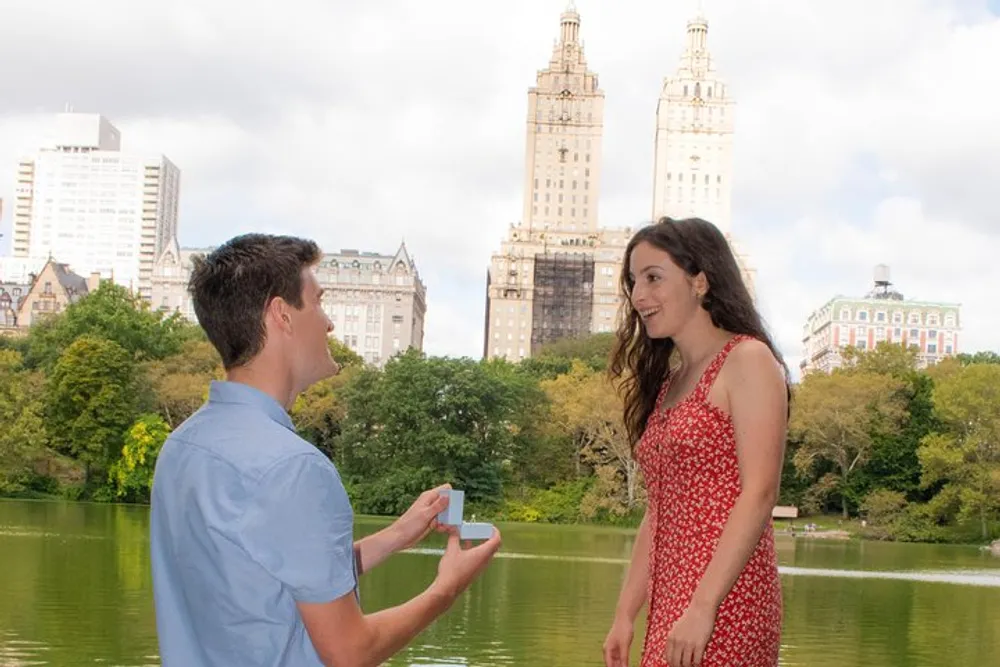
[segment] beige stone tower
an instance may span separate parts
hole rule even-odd
[[[666,216],[677,218],[699,217],[714,223],[729,240],[741,266],[747,286],[754,293],[755,270],[749,267],[748,258],[739,251],[733,239],[731,220],[733,169],[733,150],[735,103],[725,80],[717,73],[708,48],[708,22],[700,13],[687,24],[686,43],[675,74],[665,77],[657,106],[653,187],[653,220]]]
[[[484,352],[485,357],[502,357],[515,361],[529,357],[539,346],[560,338],[613,330],[618,303],[618,282],[623,251],[632,232],[628,229],[601,229],[597,223],[601,168],[604,94],[598,83],[598,76],[587,67],[580,30],[582,21],[572,1],[560,18],[560,33],[547,68],[538,72],[536,86],[529,89],[526,134],[523,221],[511,226],[499,252],[492,256],[488,273]]]

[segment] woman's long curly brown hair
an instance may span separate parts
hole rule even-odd
[[[698,218],[676,220],[666,217],[641,229],[632,238],[626,248],[620,280],[622,303],[616,342],[609,365],[609,374],[624,400],[624,423],[634,450],[654,409],[660,389],[671,373],[670,360],[675,348],[673,339],[653,339],[647,336],[630,298],[634,282],[630,275],[631,252],[639,243],[645,242],[668,253],[674,262],[691,278],[704,271],[709,286],[701,305],[708,312],[715,326],[731,333],[749,335],[766,344],[784,369],[787,383],[788,369],[768,333],[745,285],[738,265],[727,240],[714,224]]]

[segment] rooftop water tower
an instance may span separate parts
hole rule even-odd
[[[891,289],[890,270],[889,266],[885,264],[877,264],[874,269],[874,289],[869,295],[871,298],[903,301],[903,294]]]

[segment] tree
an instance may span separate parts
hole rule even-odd
[[[333,358],[341,367],[349,367],[353,366],[358,367],[364,365],[364,359],[337,338],[332,336],[328,338],[328,347]]]
[[[641,473],[638,463],[632,456],[630,443],[622,421],[622,403],[614,388],[603,373],[590,369],[581,361],[572,361],[570,372],[540,384],[551,402],[554,424],[573,438],[574,455],[593,469],[596,477],[595,483],[584,498],[582,512],[585,517],[593,518],[600,512],[604,511],[616,516],[623,516],[632,512],[642,501],[640,490]]]
[[[0,430],[0,493],[20,493],[27,490],[35,476],[34,465],[47,451],[48,439],[39,398],[44,379],[40,374],[24,370],[21,355],[13,350],[0,349],[0,422],[3,426]]]
[[[973,354],[964,353],[957,355],[959,362],[964,366],[975,364],[985,364],[1000,365],[1000,354],[993,351],[980,351]]]
[[[577,360],[582,362],[588,367],[596,371],[606,371],[615,338],[613,333],[600,333],[590,335],[564,338],[545,344],[531,357],[521,362],[522,367],[530,374],[541,379],[551,379],[571,371],[572,361]]]
[[[488,504],[501,500],[503,468],[516,448],[520,417],[527,394],[524,383],[513,373],[500,372],[495,366],[466,359],[428,358],[413,348],[389,361],[383,370],[367,368],[359,372],[345,392],[347,415],[337,447],[359,511],[383,514],[398,514],[423,490],[446,481],[465,490],[468,502]]]
[[[193,327],[176,314],[165,318],[158,312],[152,311],[144,300],[132,294],[125,288],[106,280],[93,292],[68,307],[64,313],[33,325],[28,334],[26,363],[31,367],[43,367],[50,370],[63,350],[80,336],[89,335],[114,341],[135,360],[161,359],[178,352],[183,341],[192,336]]]
[[[136,367],[131,354],[115,342],[90,336],[82,336],[70,345],[57,361],[46,385],[44,412],[53,445],[59,450],[69,454],[85,465],[87,489],[94,479],[106,479],[106,472],[121,450],[125,433],[140,411],[140,397],[136,390]]]
[[[916,347],[884,342],[879,342],[873,350],[864,351],[851,346],[844,349],[842,355],[844,362],[843,372],[855,372],[879,375],[886,375],[900,379],[906,379],[917,371],[918,351]]]
[[[954,499],[958,504],[960,520],[979,519],[982,539],[988,538],[988,523],[1000,510],[1000,364],[973,364],[945,377],[935,387],[933,397],[935,411],[943,426],[942,432],[931,434],[924,438],[919,457],[924,469],[922,483],[926,486],[944,481],[940,495]]]
[[[120,459],[112,464],[109,475],[109,479],[115,490],[115,497],[130,502],[149,502],[156,461],[159,453],[170,432],[170,428],[159,414],[146,414],[139,417],[126,433]]]
[[[842,515],[848,517],[848,487],[852,474],[869,460],[877,435],[890,435],[898,432],[905,415],[905,401],[901,394],[902,382],[887,376],[856,372],[850,373],[834,372],[833,374],[813,373],[806,375],[795,394],[789,432],[791,437],[800,443],[794,461],[800,474],[809,475],[818,463],[825,461],[831,463],[839,480]]]
[[[210,381],[222,379],[224,375],[220,357],[210,342],[194,338],[183,343],[179,353],[160,360],[153,360],[144,365],[144,375],[148,382],[152,401],[170,428],[175,428],[197,410],[206,402]]]
[[[907,404],[901,429],[872,433],[873,445],[867,464],[855,474],[848,486],[848,495],[856,501],[863,498],[876,489],[888,489],[906,494],[910,500],[922,499],[920,484],[921,468],[917,455],[921,440],[934,429],[931,395],[933,383],[928,375],[917,370],[917,348],[882,342],[874,350],[862,351],[852,347],[844,349],[845,366],[840,372],[851,374],[865,374],[886,376],[900,381],[900,398]]]

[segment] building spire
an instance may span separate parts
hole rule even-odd
[[[575,4],[574,0],[569,0],[567,7],[561,16],[561,44],[564,46],[570,44],[577,44],[579,40],[580,28],[580,17]]]
[[[695,17],[689,20],[687,26],[687,51],[693,55],[703,54],[707,48],[707,42],[708,22],[702,11],[699,2],[699,9]]]

